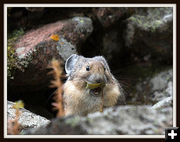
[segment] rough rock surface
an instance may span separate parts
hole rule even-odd
[[[170,106],[172,107],[173,99],[172,97],[168,97],[160,101],[152,106],[153,109],[163,109]]]
[[[117,22],[119,20],[121,19],[119,18],[123,18],[123,16],[132,14],[135,10],[135,8],[121,7],[122,8],[115,7],[117,8],[107,7],[102,7],[100,8],[93,8],[93,12],[97,17],[102,26],[106,28],[111,26]]]
[[[41,116],[35,114],[23,108],[21,109],[20,110],[21,114],[18,122],[19,122],[22,128],[22,132],[23,131],[26,129],[31,128],[35,128],[46,125],[51,122],[47,119]],[[8,112],[7,113],[8,120],[13,120],[15,117],[15,111],[16,111],[13,107],[14,103],[9,101],[8,100],[7,108]]]
[[[60,118],[62,119],[57,118],[50,121],[52,122],[48,124],[36,129],[37,128],[33,129],[28,129],[22,132],[21,134],[27,135],[31,134],[36,135],[82,135],[87,134],[86,130],[80,125],[80,118],[78,117],[69,117],[65,118]]]
[[[115,63],[113,64],[117,64],[116,61],[117,58],[120,57],[123,52],[122,53],[123,49],[123,43],[122,39],[118,38],[121,37],[122,31],[123,30],[117,30],[116,28],[114,29],[113,29],[108,32],[106,32],[106,33],[103,37],[102,41],[103,47],[102,52],[103,56],[105,56],[108,61],[112,64]]]
[[[24,134],[91,134],[98,135],[96,134],[115,135],[134,135],[145,135],[164,134],[164,128],[172,126],[172,108],[167,108],[166,110],[162,111],[158,111],[151,108],[151,106],[123,106],[119,107],[106,109],[103,113],[98,112],[91,114],[90,114],[86,117],[72,116],[64,118],[52,120],[51,123],[46,126],[41,127],[36,129],[30,129],[24,132]]]
[[[149,77],[140,83],[136,85],[137,93],[139,97],[143,96],[146,97],[148,104],[154,104],[165,99],[171,97],[172,99],[173,95],[173,73],[172,69],[168,69],[170,70],[163,71],[155,75],[155,76],[151,78]],[[168,101],[170,106],[171,106],[171,101]],[[135,97],[134,99],[136,99]]]
[[[53,57],[63,62],[72,54],[77,52],[77,45],[84,41],[91,33],[93,30],[92,22],[91,19],[84,17],[75,17],[69,20],[59,21],[53,23],[45,25],[37,29],[29,31],[20,38],[15,45],[16,52],[19,59],[19,63],[21,66],[21,70],[16,70],[13,80],[8,80],[8,84],[11,89],[15,87],[17,92],[27,92],[36,91],[47,88],[49,84],[50,80],[50,76],[46,74],[50,71],[47,68]],[[59,40],[57,41],[51,39],[50,37],[55,34],[59,35]]]
[[[153,95],[152,97],[153,101],[157,102],[162,100],[168,97],[172,97],[173,95],[173,74],[172,76],[173,72],[171,68],[170,70],[159,73],[159,74],[150,80],[150,82],[152,85],[152,89]]]
[[[173,44],[172,40],[173,28],[173,12],[172,8],[149,8],[145,9],[142,8],[136,9],[137,13],[133,15],[127,19],[127,27],[126,31],[124,35],[126,44],[126,46],[131,48],[132,52],[139,58],[142,60],[147,60],[143,58],[149,55],[151,59],[156,59],[156,63],[158,61],[166,61],[168,64],[170,60],[171,62],[172,56],[172,50]]]

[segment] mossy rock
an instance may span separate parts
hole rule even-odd
[[[16,53],[14,47],[14,46],[17,40],[24,34],[24,30],[22,29],[18,29],[20,30],[15,30],[14,32],[10,33],[8,33],[8,38],[7,43],[8,41],[7,46],[8,46],[7,49],[7,73],[8,79],[12,79],[14,78],[13,75],[15,70],[20,68],[20,66],[18,64],[18,56],[17,58]]]
[[[147,14],[143,15],[138,14],[138,13],[132,16],[128,19],[130,21],[135,25],[141,29],[145,30],[146,31],[154,32],[159,29],[164,30],[168,27],[162,27],[164,26],[166,22],[166,18],[165,15],[168,16],[166,15],[171,15],[172,11],[172,8],[166,7],[168,8],[153,8],[147,9],[147,11],[143,13],[145,13]]]

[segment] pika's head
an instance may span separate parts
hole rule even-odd
[[[76,79],[83,81],[83,82],[91,85],[92,84],[105,84],[107,83],[109,78],[108,76],[108,72],[110,72],[109,67],[105,59],[101,56],[97,56],[93,58],[85,58],[85,57],[74,54],[73,53],[66,61],[65,66],[65,70],[67,74],[68,78],[68,80],[78,80]]]

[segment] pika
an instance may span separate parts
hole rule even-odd
[[[96,56],[92,58],[85,58],[85,57],[74,54],[73,54],[66,60],[65,67],[66,74],[68,78],[64,85],[64,96],[63,94],[64,101],[65,115],[86,115],[93,112],[99,111],[102,103],[101,95],[100,95],[103,90],[104,95],[102,96],[104,97],[103,102],[103,107],[109,107],[113,106],[117,103],[118,99],[120,103],[125,103],[125,98],[122,87],[114,77],[111,72],[107,62],[106,61],[104,57],[100,56]],[[96,87],[87,87],[87,84],[91,85],[96,84],[103,84],[103,85]]]

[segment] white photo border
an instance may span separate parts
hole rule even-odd
[[[177,36],[176,29],[176,11],[177,5],[175,4],[32,4],[25,4],[21,3],[23,4],[4,4],[4,52],[4,138],[44,138],[48,139],[53,138],[129,138],[127,139],[140,138],[165,138],[165,135],[7,135],[7,8],[10,7],[172,7],[173,9],[173,127],[176,127],[177,122],[176,117],[177,119],[176,108],[177,107],[176,100],[176,65],[177,67],[176,60],[176,38],[177,40],[176,34]]]

